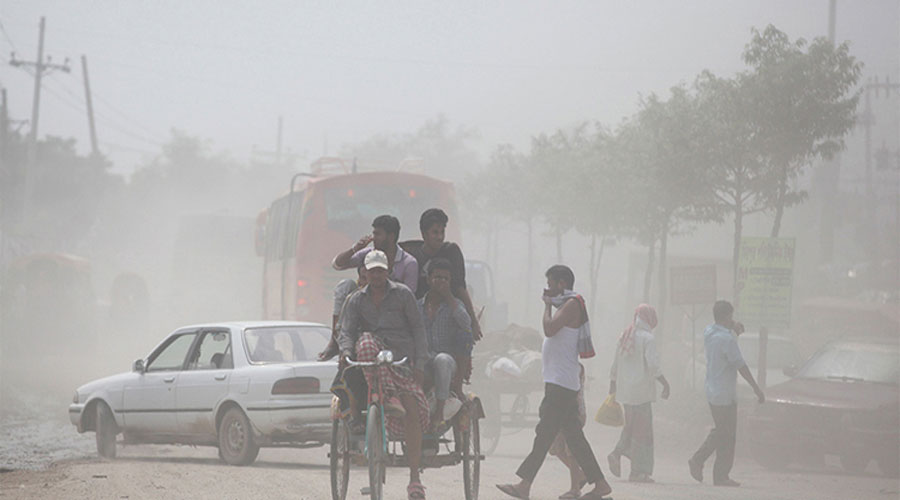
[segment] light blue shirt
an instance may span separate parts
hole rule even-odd
[[[737,403],[736,392],[737,371],[746,364],[740,350],[735,333],[720,324],[712,324],[705,329],[704,336],[704,341],[707,365],[705,387],[707,397],[709,404],[720,406],[732,405]]]

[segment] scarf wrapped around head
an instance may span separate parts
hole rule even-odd
[[[596,355],[592,342],[589,320],[585,303],[584,298],[580,295],[571,290],[566,290],[561,294],[550,298],[551,303],[554,307],[559,308],[563,306],[569,299],[575,298],[579,304],[586,321],[578,328],[578,338],[577,345],[580,358],[590,358]]]
[[[632,323],[624,330],[619,339],[618,344],[619,350],[626,354],[632,353],[634,349],[634,330],[640,327],[651,330],[657,326],[658,321],[655,309],[651,306],[647,304],[640,304],[636,309]]]

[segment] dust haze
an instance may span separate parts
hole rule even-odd
[[[789,238],[793,254],[784,325],[770,328],[773,336],[790,339],[801,362],[831,341],[850,336],[897,337],[900,277],[900,6],[896,0],[836,3],[833,46],[844,44],[848,63],[817,112],[835,120],[828,131],[812,126],[803,138],[789,134],[802,126],[751,110],[779,108],[779,104],[749,104],[741,113],[772,125],[771,142],[739,144],[726,152],[727,133],[747,137],[708,117],[729,84],[769,95],[746,50],[770,26],[806,49],[829,36],[829,1],[694,1],[680,2],[365,3],[118,2],[0,1],[0,54],[14,54],[0,65],[4,101],[0,238],[0,469],[40,469],[57,460],[93,456],[93,436],[77,434],[64,413],[76,386],[129,369],[174,329],[187,324],[265,318],[261,214],[290,189],[292,177],[322,158],[342,158],[342,173],[406,169],[453,183],[456,215],[449,223],[467,259],[487,265],[491,275],[473,291],[477,308],[486,306],[482,352],[499,352],[510,338],[539,353],[544,270],[560,261],[575,270],[575,290],[586,295],[597,356],[585,361],[589,440],[602,458],[618,432],[590,420],[605,396],[617,340],[642,301],[661,311],[656,336],[673,398],[655,404],[657,460],[684,464],[712,423],[701,384],[692,374],[693,358],[703,352],[702,329],[712,321],[712,302],[689,304],[673,300],[673,271],[691,265],[715,269],[715,297],[736,301],[740,236]],[[743,212],[725,200],[735,180],[722,173],[737,151],[763,172],[754,181],[775,183],[774,189],[745,194]],[[53,59],[44,67],[36,142],[32,142],[35,69],[40,18],[46,19],[43,53]],[[96,146],[91,143],[82,54],[89,68]],[[417,217],[402,217],[400,240],[420,238]],[[793,154],[776,176],[768,146]],[[667,133],[673,154],[654,157],[662,149],[643,146]],[[299,318],[331,325],[330,308]],[[825,299],[851,305],[843,315],[822,304]],[[741,456],[744,436],[739,435],[737,468],[753,459]],[[471,390],[491,382],[476,372]],[[834,458],[826,458],[826,471],[841,470]],[[529,428],[516,438],[531,440]]]

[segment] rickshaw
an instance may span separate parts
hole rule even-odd
[[[360,489],[360,493],[368,496],[373,500],[382,500],[387,466],[399,467],[407,465],[402,439],[390,435],[387,431],[383,408],[383,387],[376,371],[374,379],[376,383],[369,385],[365,414],[365,433],[353,433],[349,424],[350,415],[340,415],[340,411],[333,411],[332,438],[329,451],[332,500],[344,500],[347,494],[351,465],[365,465],[368,469],[368,486]],[[477,500],[479,491],[480,463],[484,458],[480,450],[479,420],[485,416],[479,398],[471,393],[464,397],[462,406],[456,414],[432,433],[427,432],[423,435],[421,468],[437,468],[462,464],[464,496],[465,500]],[[407,357],[394,362],[392,351],[382,349],[373,362],[359,362],[347,359],[348,369],[383,366],[400,366],[406,363]],[[444,437],[452,429],[452,439]],[[446,452],[441,453],[441,446]]]

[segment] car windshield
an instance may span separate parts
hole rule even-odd
[[[793,343],[780,339],[769,338],[767,349],[767,367],[771,368],[780,369],[791,366],[795,366],[802,362],[796,347]],[[739,336],[739,344],[742,355],[748,366],[756,368],[758,365],[759,337],[749,337]]]
[[[820,379],[835,379],[896,384],[900,383],[900,357],[897,350],[875,345],[834,345],[827,347],[810,359],[798,374],[798,377]]]
[[[316,359],[317,353],[324,349],[331,335],[331,331],[325,327],[315,326],[302,327],[296,326],[292,327],[267,327],[246,329],[244,336],[245,342],[251,363],[272,363],[306,361],[312,361]]]

